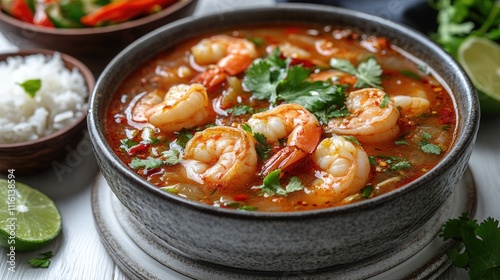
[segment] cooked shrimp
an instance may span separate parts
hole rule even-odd
[[[312,155],[312,159],[320,169],[316,173],[316,179],[311,186],[305,192],[309,192],[310,202],[321,204],[328,202],[332,203],[340,201],[348,196],[359,192],[367,184],[370,170],[369,160],[365,151],[359,146],[341,136],[333,135],[332,137],[324,139],[321,141]]]
[[[398,95],[391,98],[394,102],[394,106],[399,109],[402,115],[408,117],[413,117],[421,115],[429,112],[430,108],[430,103],[428,99],[423,97],[417,97],[402,95]]]
[[[192,82],[197,82],[202,84],[209,88],[219,84],[225,79],[227,75],[236,75],[244,71],[252,62],[252,60],[258,56],[254,43],[246,39],[242,38],[233,37],[226,35],[217,35],[204,39],[190,49],[195,63],[201,66],[210,66],[204,72],[194,78]]]
[[[236,187],[243,186],[255,173],[257,169],[257,155],[255,149],[253,136],[241,129],[224,126],[214,126],[197,133],[187,142],[185,152],[183,155],[183,164],[189,178],[197,182],[219,187]]]
[[[190,85],[180,84],[181,85],[172,86],[163,98],[159,91],[155,90],[144,95],[135,105],[132,110],[132,119],[137,122],[148,122],[166,132],[173,132],[181,130],[183,128],[189,128],[204,124],[209,121],[209,101],[205,87],[199,84],[194,84]]]
[[[296,104],[282,104],[268,111],[254,114],[248,121],[253,133],[262,133],[270,143],[275,143],[281,139],[287,138],[286,147],[280,150],[275,154],[263,165],[261,174],[265,175],[271,171],[279,168],[285,170],[291,167],[313,152],[322,135],[322,130],[316,117],[300,105]]]
[[[334,133],[342,135],[351,135],[357,138],[357,140],[363,143],[375,143],[385,141],[396,138],[399,132],[399,127],[397,124],[400,114],[396,107],[394,106],[393,101],[385,97],[386,93],[380,89],[372,88],[367,88],[351,92],[346,100],[346,106],[351,115],[343,118],[334,118],[329,121],[328,128]]]

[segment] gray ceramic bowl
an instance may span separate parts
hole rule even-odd
[[[355,261],[382,253],[404,243],[407,238],[431,218],[447,199],[462,176],[469,160],[479,124],[479,108],[476,94],[468,78],[460,66],[440,48],[424,36],[407,28],[374,16],[332,7],[301,4],[286,4],[273,7],[242,10],[177,21],[152,32],[138,40],[123,51],[109,64],[98,81],[91,101],[88,125],[100,168],[112,190],[134,217],[155,235],[167,243],[169,247],[191,258],[242,269],[269,271],[300,271],[318,269]],[[351,27],[361,32],[385,36],[396,45],[424,61],[439,74],[448,86],[456,101],[459,119],[455,144],[441,162],[421,178],[391,193],[355,204],[329,209],[289,213],[272,213],[233,211],[200,204],[164,192],[144,181],[119,160],[109,147],[103,131],[106,109],[113,94],[124,78],[140,63],[148,60],[158,53],[191,36],[229,26],[264,24],[278,22],[291,23],[306,22]]]

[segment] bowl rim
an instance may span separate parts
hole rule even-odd
[[[16,51],[6,52],[0,52],[0,61],[4,61],[9,57],[14,57],[19,56],[23,57],[40,54],[47,56],[52,56],[56,53],[59,53],[64,64],[68,63],[74,66],[72,69],[66,68],[71,71],[71,70],[76,68],[82,76],[87,87],[87,105],[81,112],[81,114],[78,118],[74,119],[72,123],[53,133],[43,137],[33,140],[7,144],[0,143],[0,149],[8,149],[24,147],[32,145],[36,145],[60,137],[78,126],[85,121],[88,115],[88,108],[90,105],[90,101],[92,93],[95,87],[96,81],[95,77],[87,66],[82,62],[74,57],[62,52],[53,50],[37,48],[31,48],[27,49],[20,49]]]
[[[0,22],[3,21],[12,26],[28,31],[53,35],[58,36],[77,36],[88,35],[103,34],[128,30],[129,29],[137,28],[156,21],[164,17],[174,13],[192,3],[192,2],[198,0],[179,0],[158,12],[133,20],[120,23],[113,25],[98,27],[68,28],[55,28],[40,26],[19,20],[0,10]]]
[[[452,147],[434,168],[424,175],[398,189],[370,199],[350,204],[326,208],[309,210],[284,212],[244,211],[216,207],[189,200],[161,190],[148,182],[127,167],[112,150],[103,131],[97,129],[99,121],[93,117],[99,113],[94,108],[98,102],[95,98],[91,98],[88,122],[89,132],[95,136],[91,137],[93,144],[101,149],[101,155],[111,162],[116,172],[123,174],[135,183],[135,187],[139,187],[152,194],[173,203],[202,213],[239,219],[280,220],[291,218],[304,218],[321,217],[350,212],[354,209],[365,211],[396,199],[401,196],[418,190],[417,186],[424,186],[433,180],[436,175],[451,169],[447,164],[451,162],[468,147],[474,143],[479,126],[480,113],[478,98],[470,80],[461,66],[442,48],[422,33],[410,27],[373,15],[349,9],[319,4],[301,3],[277,3],[276,5],[263,7],[246,7],[228,11],[216,12],[199,16],[192,16],[175,21],[148,33],[135,41],[115,56],[103,71],[94,89],[93,97],[99,94],[99,86],[110,74],[112,69],[127,52],[133,52],[143,44],[153,41],[155,36],[171,29],[180,28],[186,25],[194,25],[207,20],[214,20],[230,15],[246,15],[262,12],[325,12],[335,14],[341,13],[360,20],[378,24],[386,29],[405,34],[410,39],[419,41],[428,48],[431,52],[444,59],[457,80],[465,85],[462,91],[470,93],[464,95],[470,102],[470,110],[466,116],[457,116],[464,124],[463,134],[468,137],[456,137]],[[212,32],[218,28],[212,27],[205,32]],[[143,63],[149,59],[145,59],[135,64]],[[454,96],[455,109],[458,102]],[[447,90],[451,93],[449,86],[446,82]]]

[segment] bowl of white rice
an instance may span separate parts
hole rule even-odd
[[[57,160],[62,157],[81,140],[84,136],[89,97],[95,83],[95,78],[87,66],[78,60],[66,54],[50,50],[33,49],[29,50],[21,50],[17,52],[0,54],[0,172],[4,173],[11,169],[15,169],[17,173],[28,173],[48,168]]]

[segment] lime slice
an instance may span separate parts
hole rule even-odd
[[[463,67],[478,91],[480,102],[482,112],[487,114],[496,113],[500,113],[500,45],[486,38],[473,37],[469,37],[461,44],[458,50],[458,61]]]
[[[22,251],[35,250],[47,244],[55,238],[61,230],[61,217],[56,205],[49,197],[39,191],[19,182],[9,181],[4,179],[0,179],[0,246],[9,248],[13,247],[17,250]]]

